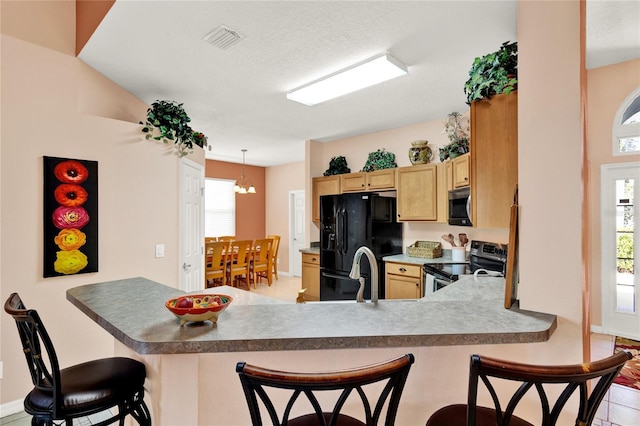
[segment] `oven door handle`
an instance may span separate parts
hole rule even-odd
[[[452,281],[446,280],[441,279],[434,276],[434,283],[437,284],[441,284],[444,286],[446,286],[452,283]]]

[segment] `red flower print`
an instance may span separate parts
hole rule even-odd
[[[81,186],[76,184],[61,184],[55,189],[54,194],[56,200],[60,205],[68,207],[73,207],[80,206],[86,202],[88,197],[87,191]]]
[[[54,170],[54,174],[59,181],[66,183],[74,183],[79,184],[85,181],[88,177],[89,173],[87,169],[84,165],[77,161],[73,160],[68,160],[60,163],[55,166]]]

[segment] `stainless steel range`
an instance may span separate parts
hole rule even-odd
[[[470,242],[469,263],[429,263],[423,265],[424,277],[424,293],[427,294],[438,290],[458,280],[460,275],[469,275],[475,273],[496,276],[504,276],[506,267],[507,253],[507,244],[502,244],[474,240]]]

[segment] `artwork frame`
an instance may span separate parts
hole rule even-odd
[[[98,272],[98,161],[43,156],[43,278]]]

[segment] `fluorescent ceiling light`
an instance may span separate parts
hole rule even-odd
[[[288,99],[310,106],[377,84],[407,74],[407,69],[404,65],[388,54],[383,54],[360,63],[320,79],[287,93]]]

